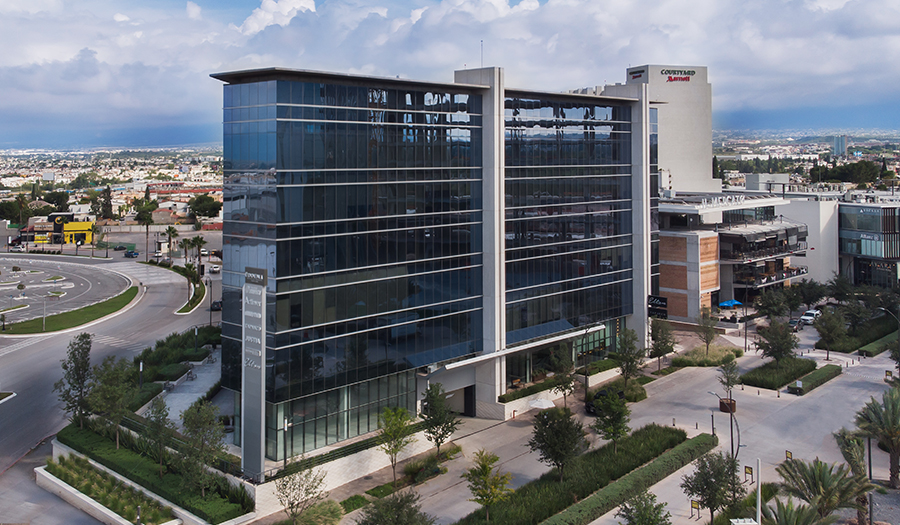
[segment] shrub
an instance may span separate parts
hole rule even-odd
[[[686,434],[682,430],[651,424],[635,431],[631,435],[618,442],[618,453],[614,453],[612,443],[577,457],[567,469],[566,477],[561,483],[556,472],[552,471],[517,489],[508,499],[491,507],[491,523],[502,525],[537,524],[568,507],[575,500],[585,498],[596,491],[686,440]],[[458,525],[484,524],[484,509],[480,509],[458,521]]]
[[[630,472],[614,483],[608,485],[577,503],[544,521],[541,525],[582,525],[590,523],[634,496],[642,492],[714,448],[718,442],[717,438],[708,434],[701,434],[666,452],[641,469]]]
[[[686,367],[690,366],[705,367],[717,367],[738,357],[743,356],[743,350],[738,348],[711,346],[708,357],[704,347],[697,347],[681,355],[672,358],[671,363],[672,367]]]
[[[590,394],[591,400],[598,391],[605,389],[615,392],[620,392],[624,390],[626,402],[638,402],[647,398],[647,394],[641,383],[636,379],[630,379],[626,388],[622,378],[617,379],[602,385],[593,390]]]
[[[830,380],[842,374],[842,367],[838,365],[828,364],[804,376],[800,380],[803,386],[799,388],[793,385],[789,385],[788,392],[799,395],[803,395]]]
[[[778,389],[816,369],[816,363],[812,360],[794,357],[790,357],[777,361],[771,361],[742,375],[741,382],[746,385],[760,388],[773,389]]]
[[[156,376],[162,380],[170,381],[174,381],[176,380],[188,372],[189,368],[188,366],[182,363],[172,363],[159,368]]]
[[[832,347],[830,351],[845,353],[851,353],[896,331],[897,327],[896,321],[888,315],[868,320],[858,331],[858,335],[854,337],[848,336],[843,339]],[[824,350],[826,345],[820,340],[815,343],[815,348]]]
[[[344,500],[340,503],[343,508],[345,513],[349,513],[354,511],[368,504],[368,500],[364,496],[356,494]]]
[[[588,369],[588,375],[594,375],[617,367],[619,362],[614,359],[607,358],[589,363],[587,367]],[[575,373],[579,375],[584,375],[584,367],[580,367]]]
[[[549,378],[541,382],[498,396],[498,402],[503,403],[526,397],[539,392],[549,390],[556,386],[556,382],[555,378]]]
[[[69,425],[57,434],[57,439],[62,443],[168,500],[212,523],[220,523],[253,511],[254,506],[252,497],[241,487],[233,487],[222,476],[207,494],[206,499],[202,499],[199,494],[182,491],[183,483],[181,476],[172,468],[160,479],[156,462],[148,456],[143,456],[131,448],[139,448],[143,440],[128,432],[121,433],[123,447],[116,449],[114,441],[91,430]]]
[[[142,388],[138,391],[128,408],[132,411],[136,411],[149,402],[163,390],[163,384],[148,382],[145,381]]]
[[[858,351],[859,355],[869,357],[873,357],[891,349],[897,345],[897,333],[895,332],[885,336],[862,347]]]

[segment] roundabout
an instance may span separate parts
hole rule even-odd
[[[118,296],[133,285],[132,279],[122,273],[105,268],[99,265],[87,265],[63,261],[14,257],[0,257],[0,312],[5,318],[7,325],[85,308]]]

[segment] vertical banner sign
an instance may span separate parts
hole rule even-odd
[[[262,478],[265,464],[265,451],[264,447],[265,431],[265,382],[264,369],[266,360],[265,347],[265,314],[267,274],[266,270],[246,267],[245,272],[245,282],[242,292],[243,301],[242,308],[242,420],[242,467],[246,475]]]

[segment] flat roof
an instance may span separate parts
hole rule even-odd
[[[385,84],[440,88],[462,88],[470,90],[480,90],[489,89],[486,85],[451,82],[442,82],[426,81],[395,77],[388,77],[309,70],[274,67],[216,73],[210,74],[212,78],[231,84],[235,84],[283,79],[294,77],[305,80],[314,79],[330,82],[339,82],[359,86],[370,85],[374,82]],[[637,102],[637,98],[604,96],[589,94],[578,94],[567,92],[549,92],[506,87],[505,96],[528,96],[561,97],[576,100],[586,100],[618,102]]]

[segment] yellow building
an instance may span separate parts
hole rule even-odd
[[[63,226],[64,242],[67,244],[73,244],[81,240],[83,244],[91,244],[93,240],[92,228],[95,223],[92,221],[86,221],[82,222],[66,222]]]

